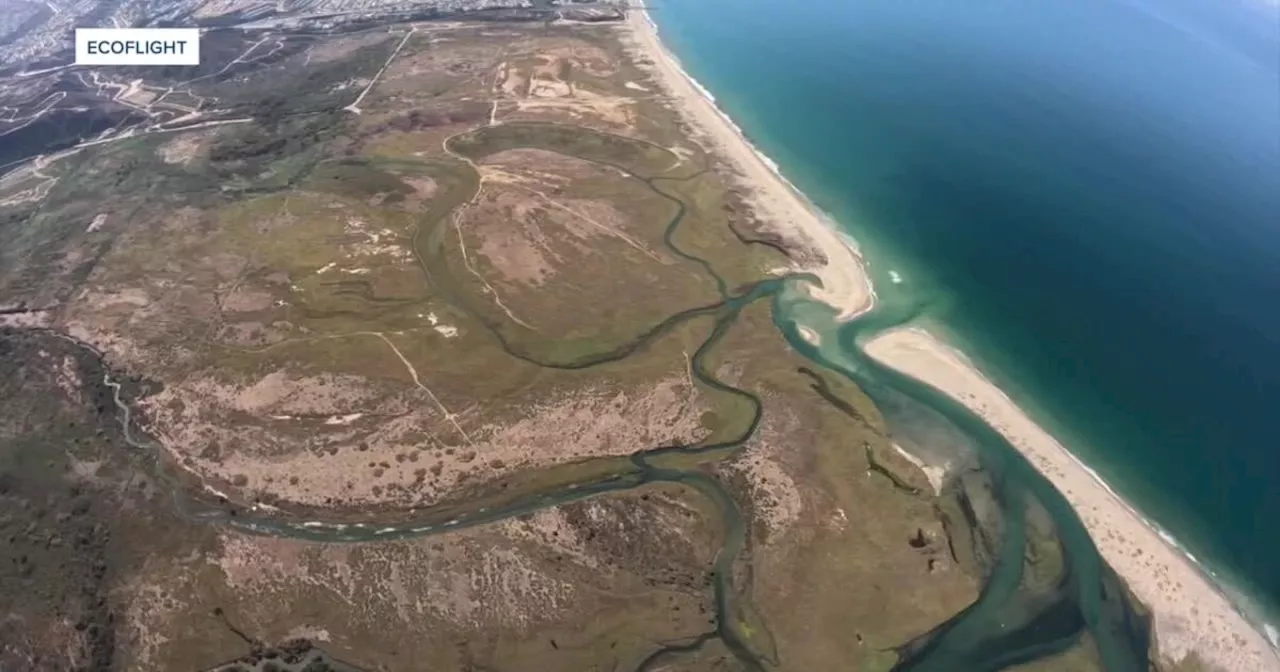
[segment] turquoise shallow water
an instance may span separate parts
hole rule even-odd
[[[1207,565],[1271,615],[1280,611],[1280,436],[1274,419],[1280,397],[1280,185],[1280,8],[1252,0],[1048,0],[1036,3],[863,0],[655,0],[652,15],[673,51],[785,174],[861,242],[882,299],[900,312],[919,313],[941,328],[1043,424]]]

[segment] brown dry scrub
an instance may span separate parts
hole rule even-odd
[[[236,493],[249,501],[349,508],[394,505],[398,507],[426,506],[453,496],[462,485],[491,482],[517,472],[596,457],[625,455],[657,445],[696,442],[704,432],[699,420],[706,406],[681,376],[627,389],[588,388],[540,391],[537,396],[511,405],[519,416],[486,422],[484,409],[473,408],[455,429],[426,393],[393,385],[374,386],[370,381],[351,376],[293,377],[277,371],[250,385],[218,382],[211,371],[171,386],[145,403],[150,427],[177,461],[220,492]]]
[[[131,606],[124,622],[123,656],[132,670],[204,669],[240,649],[212,609],[252,636],[271,643],[305,632],[337,656],[368,669],[387,669],[430,659],[434,669],[449,671],[520,661],[520,669],[587,669],[605,659],[629,668],[663,641],[689,637],[706,629],[711,596],[704,579],[714,553],[716,532],[688,490],[666,486],[554,508],[525,519],[406,541],[329,545],[220,532],[214,549],[206,555],[154,558],[123,589]]]

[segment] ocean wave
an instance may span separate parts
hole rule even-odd
[[[719,109],[717,98],[697,80],[685,73],[685,76],[700,94]],[[722,116],[724,116],[737,132],[742,133],[741,129],[738,127],[721,112]],[[681,72],[684,73],[683,67],[680,67]]]

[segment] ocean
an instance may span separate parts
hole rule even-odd
[[[783,172],[860,243],[884,310],[925,320],[968,355],[1039,422],[1210,571],[1256,615],[1276,623],[1280,602],[1280,311],[1280,211],[1280,5],[1264,0],[993,0],[976,4],[939,0],[650,0],[651,14],[672,52]]]

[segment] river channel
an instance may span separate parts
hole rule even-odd
[[[500,326],[473,305],[475,300],[449,279],[441,259],[442,236],[448,217],[423,223],[413,245],[429,281],[491,332],[512,356],[546,367],[581,369],[624,358],[688,320],[711,316],[715,326],[692,357],[693,376],[700,385],[750,401],[755,412],[733,440],[710,444],[656,446],[618,460],[620,466],[605,475],[491,503],[422,511],[410,519],[348,521],[290,518],[255,510],[235,510],[200,499],[163,467],[159,446],[137,431],[119,384],[108,375],[128,443],[158,457],[153,461],[179,512],[190,521],[229,526],[247,533],[331,543],[382,541],[420,537],[490,523],[590,497],[657,483],[674,483],[695,489],[715,505],[725,537],[712,573],[716,616],[715,629],[654,651],[636,670],[642,672],[719,639],[746,670],[784,669],[786,664],[756,650],[742,628],[743,599],[733,577],[746,543],[747,530],[741,509],[723,483],[697,467],[680,468],[672,457],[715,454],[733,455],[757,431],[763,411],[758,396],[718,379],[706,366],[706,357],[734,324],[742,310],[758,301],[771,301],[774,323],[793,347],[817,364],[849,378],[881,406],[912,404],[929,409],[967,438],[999,509],[1001,535],[997,557],[987,571],[978,601],[931,631],[901,645],[895,671],[997,670],[1071,649],[1088,633],[1108,671],[1148,672],[1149,622],[1129,599],[1064,498],[997,433],[965,408],[929,387],[882,367],[861,353],[856,342],[916,317],[910,306],[881,306],[848,324],[836,325],[830,308],[805,299],[804,286],[814,278],[803,274],[772,278],[732,292],[710,263],[676,245],[673,236],[685,218],[686,204],[663,186],[674,179],[640,173],[632,166],[591,155],[568,154],[623,171],[678,208],[666,226],[665,241],[672,254],[698,265],[716,281],[722,300],[675,314],[619,348],[567,361],[550,361],[510,345]],[[1063,571],[1053,586],[1028,590],[1024,575],[1027,546],[1026,512],[1033,503],[1050,518],[1063,554]],[[799,335],[801,325],[822,335],[817,348]],[[490,126],[472,134],[500,134],[502,127]],[[614,136],[602,139],[606,144],[638,141]],[[534,148],[566,153],[563,148],[525,144]],[[897,430],[894,415],[885,414],[891,428]]]

